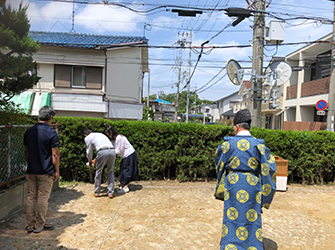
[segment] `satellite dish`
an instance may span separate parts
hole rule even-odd
[[[233,59],[232,59],[227,62],[226,67],[227,73],[230,80],[234,85],[241,85],[243,80],[243,70],[240,69],[242,69],[238,62]]]
[[[270,98],[272,98],[274,100],[279,100],[281,96],[281,91],[280,87],[276,86],[275,86],[271,88],[270,93]]]
[[[287,63],[282,61],[280,62],[276,62],[271,64],[266,68],[265,73],[265,74],[269,76],[265,81],[265,85],[269,84],[271,86],[278,86],[283,84],[288,81],[292,73],[292,71],[291,66]]]

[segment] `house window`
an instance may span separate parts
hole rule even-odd
[[[272,115],[266,115],[265,128],[268,129],[272,129]]]
[[[102,89],[102,67],[93,67],[89,66],[85,67],[66,65],[54,65],[54,86],[62,88],[75,88],[98,89]]]
[[[72,87],[86,88],[86,71],[85,67],[72,67],[72,80],[71,78]]]
[[[318,55],[315,63],[311,64],[311,80],[315,80],[330,76],[331,72],[331,52],[330,50],[328,51]]]

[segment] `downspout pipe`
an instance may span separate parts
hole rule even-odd
[[[107,99],[108,103],[108,112],[107,117],[109,120],[110,116],[109,118],[110,108],[110,102],[107,96],[107,50],[105,47],[104,51],[105,61],[105,78],[104,76],[105,80],[104,89],[105,94],[104,97],[106,101]]]

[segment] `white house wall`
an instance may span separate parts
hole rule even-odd
[[[33,56],[34,60],[40,63],[64,64],[72,65],[89,66],[97,66],[104,67],[105,62],[104,57],[104,52],[100,50],[87,49],[75,48],[64,48],[48,46],[41,46],[38,52]]]
[[[141,53],[140,49],[136,48],[129,48],[123,49],[111,50],[107,52],[108,57],[107,72],[108,70],[107,79],[107,88],[106,92],[109,99],[125,102],[136,103],[141,103],[142,91],[142,80],[141,57]]]
[[[110,101],[108,110],[108,102],[103,100],[103,96],[105,92],[105,53],[101,50],[53,47],[51,46],[41,46],[38,52],[33,55],[33,59],[37,62],[37,71],[40,81],[33,87],[32,91],[40,91],[51,92],[51,105],[56,110],[57,115],[72,116],[81,116],[100,117],[120,119],[142,119],[142,79],[141,58],[142,60],[141,48],[122,48],[107,50],[107,90],[106,95]],[[61,88],[54,88],[54,64],[59,64],[85,66],[93,66],[102,68],[102,89]]]
[[[219,109],[214,109],[213,113],[214,117],[214,121],[215,121],[220,119],[220,115],[225,112],[233,108],[231,107],[230,106],[230,102],[233,101],[240,101],[242,96],[238,95],[238,91],[237,93],[231,95],[223,98],[222,99],[217,101],[219,104]]]
[[[122,119],[126,119],[141,120],[143,115],[143,105],[141,104],[134,104],[118,103],[110,102],[109,105],[109,110],[108,117],[106,118],[114,119],[112,118]]]
[[[302,118],[301,122],[313,122],[314,120],[314,106],[301,106],[300,109],[301,114],[300,115]]]
[[[287,110],[284,114],[284,121],[296,121],[296,108],[294,107],[295,108],[291,108]]]
[[[74,112],[70,111],[56,110],[56,116],[74,117],[84,117],[101,118],[106,118],[106,113],[90,112]]]
[[[77,112],[90,112],[107,113],[107,102],[103,102],[103,99],[102,101],[103,96],[93,95],[82,95],[78,94],[74,95],[70,94],[66,94],[52,93],[51,97],[51,101],[53,106],[55,110],[59,110]]]
[[[54,65],[57,64],[85,66],[103,67],[102,82],[104,83],[104,65],[105,58],[103,52],[98,50],[78,49],[73,48],[73,49],[55,47],[51,47],[41,46],[38,52],[33,55],[33,59],[37,62],[37,72],[39,77],[41,77],[40,81],[32,88],[41,91],[55,91],[54,82]],[[60,89],[64,92],[75,92],[84,93],[88,91],[85,89],[71,88],[57,88],[59,91]],[[90,93],[101,94],[104,90],[104,84],[102,86],[102,90],[90,90]]]
[[[33,88],[39,91],[52,91],[54,84],[54,64],[38,63],[37,68],[37,73],[40,78],[41,76],[41,79],[39,81]]]
[[[330,45],[325,43],[326,44],[314,44],[306,46],[286,56],[286,61],[293,67],[300,67],[303,69],[299,71],[293,71],[289,81],[285,84],[284,89],[284,96],[283,107],[290,107],[284,114],[284,121],[310,122],[314,122],[315,111],[316,102],[322,99],[328,101],[329,95],[328,93],[316,95],[305,97],[301,97],[301,91],[303,83],[311,81],[311,68],[307,67],[313,62],[313,60],[309,61],[306,59],[311,59],[317,56],[317,55],[325,52],[331,48]],[[297,97],[292,99],[286,99],[287,95],[286,91],[288,86],[293,86],[297,84]],[[331,40],[332,35],[328,35],[319,40]]]
[[[220,119],[220,116],[219,109],[212,109],[213,115],[213,117],[214,121],[215,121]]]

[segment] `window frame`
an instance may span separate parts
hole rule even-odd
[[[56,88],[82,89],[93,90],[102,90],[104,81],[103,77],[104,67],[92,66],[71,65],[63,64],[54,64],[54,77],[53,86]],[[76,68],[81,69],[81,83],[86,85],[79,86],[74,84],[75,75],[74,72]]]
[[[86,84],[87,86],[86,81],[87,83],[86,78],[86,67],[80,66],[72,66],[71,69],[71,88],[75,88],[86,89]],[[75,69],[81,69],[81,83],[83,84],[84,81],[84,85],[79,86],[75,85],[74,84],[74,79],[75,75],[74,73]]]

